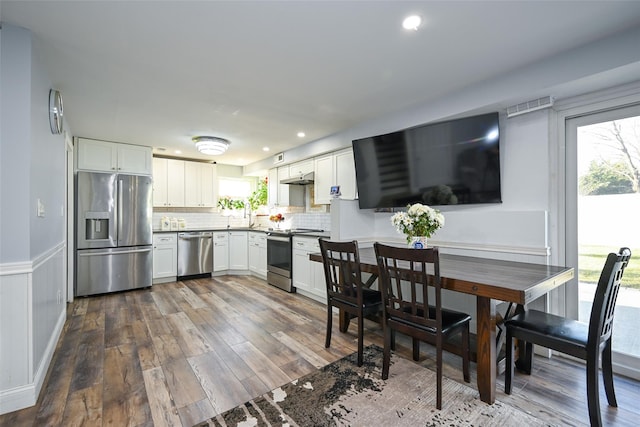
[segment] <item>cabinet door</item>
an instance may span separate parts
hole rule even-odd
[[[258,274],[260,274],[260,265],[259,267],[260,259],[260,245],[259,238],[262,233],[250,232],[248,234],[248,267],[251,272]]]
[[[311,279],[310,280],[314,293],[324,298],[326,303],[326,283],[324,273],[324,268],[322,263],[317,262],[309,260],[310,270]],[[319,252],[319,247],[318,250],[316,253]]]
[[[259,250],[258,257],[258,261],[257,265],[259,274],[266,279],[267,273],[267,239],[265,234],[261,234],[258,238],[258,244]]]
[[[273,168],[268,171],[268,205],[273,206],[278,205],[278,193],[279,185],[278,176],[278,172],[277,168]]]
[[[153,279],[168,277],[176,277],[177,271],[176,249],[170,246],[156,246],[153,251]]]
[[[167,206],[174,207],[185,207],[185,197],[184,192],[185,188],[184,173],[184,166],[185,162],[183,161],[171,159],[167,159]]]
[[[77,169],[84,170],[112,172],[117,170],[117,151],[115,148],[115,144],[103,141],[80,138],[78,141]]]
[[[308,253],[306,250],[294,248],[293,253],[293,268],[292,266],[293,285],[298,289],[308,291],[312,289],[311,280],[311,273],[309,267]]]
[[[352,148],[347,150],[341,151],[335,154],[335,173],[336,177],[335,184],[340,186],[341,198],[352,200],[356,198],[356,190],[357,192],[354,157]]]
[[[150,175],[152,172],[152,151],[151,147],[140,146],[125,144],[113,144],[116,146],[117,154],[117,168],[118,172]]]
[[[195,162],[188,162],[184,162],[184,203],[186,207],[201,207],[201,197],[202,185],[200,164]]]
[[[226,232],[217,232],[213,234],[214,244],[214,272],[224,271],[229,269],[229,256],[228,233]]]
[[[229,232],[229,269],[234,270],[248,270],[248,253],[247,232]]]
[[[314,164],[313,159],[303,161],[299,162],[289,165],[289,176],[294,177],[306,174],[314,171]]]
[[[314,189],[315,204],[330,204],[331,197],[330,194],[330,190],[331,186],[335,185],[334,170],[334,160],[333,155],[328,155],[322,157],[316,158],[314,166],[315,170]]]
[[[277,178],[278,186],[278,206],[289,206],[289,185],[285,184],[280,184],[279,182],[284,179],[289,178],[289,166],[283,166],[278,168],[277,172],[278,176]]]
[[[153,158],[153,207],[166,207],[168,202],[167,200],[168,178],[168,164],[167,159],[157,158]]]
[[[215,185],[217,180],[217,167],[213,164],[205,164],[200,165],[201,173],[201,207],[215,207],[217,204],[217,186]]]
[[[248,266],[250,271],[257,274],[259,273],[259,269],[258,265],[259,259],[259,251],[260,249],[257,243],[249,243],[248,250]]]
[[[160,234],[154,234],[153,239],[153,279],[177,276],[177,237],[175,233],[162,233]]]

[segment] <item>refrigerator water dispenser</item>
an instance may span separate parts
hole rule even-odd
[[[109,239],[109,212],[87,212],[85,216],[85,236],[86,240],[96,240]]]

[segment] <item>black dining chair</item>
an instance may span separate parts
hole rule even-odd
[[[470,382],[469,367],[469,324],[471,317],[467,314],[442,308],[441,281],[439,266],[439,248],[417,249],[399,248],[376,243],[374,245],[380,273],[379,282],[385,304],[383,313],[384,345],[382,378],[386,380],[389,374],[390,350],[394,345],[393,338],[394,330],[411,336],[413,340],[413,360],[419,360],[419,342],[423,341],[436,345],[437,381],[437,394],[436,405],[439,410],[442,406],[442,353],[444,340],[461,333],[461,341],[463,365],[463,377],[466,382]]]
[[[505,322],[506,332],[506,354],[505,393],[511,394],[514,365],[513,358],[514,349],[513,340],[518,338],[521,357],[525,357],[524,372],[530,375],[533,357],[533,345],[536,344],[586,361],[587,401],[591,426],[602,426],[599,401],[599,365],[602,360],[602,371],[606,395],[610,406],[617,407],[614,389],[611,353],[612,349],[612,331],[616,299],[623,274],[631,255],[629,248],[623,247],[616,253],[609,253],[598,282],[588,324],[536,310],[524,310]]]
[[[338,242],[328,241],[320,238],[319,242],[322,255],[327,293],[327,326],[325,347],[330,348],[332,328],[332,315],[333,307],[337,307],[347,315],[358,319],[358,356],[357,363],[359,367],[363,364],[363,347],[364,317],[380,312],[382,308],[382,300],[380,291],[370,289],[363,285],[357,241],[345,242]]]

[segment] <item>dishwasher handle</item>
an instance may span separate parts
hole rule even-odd
[[[182,240],[206,239],[211,239],[212,237],[212,233],[208,232],[204,233],[180,233],[178,234],[178,238]]]

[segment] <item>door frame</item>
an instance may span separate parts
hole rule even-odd
[[[577,242],[577,222],[573,219],[577,213],[577,193],[575,189],[577,177],[577,144],[575,132],[569,134],[580,125],[585,125],[594,120],[595,116],[605,117],[608,112],[615,116],[622,109],[640,105],[640,81],[632,84],[617,87],[599,92],[558,102],[555,107],[555,147],[549,152],[552,159],[551,168],[556,171],[555,178],[551,179],[550,200],[551,212],[555,212],[551,220],[557,230],[552,239],[556,239],[557,256],[552,261],[577,268],[578,263]],[[578,319],[578,274],[574,278],[550,297],[550,306],[551,312],[566,316],[574,319]],[[617,353],[613,357],[614,371],[633,378],[640,379],[640,369],[634,368],[638,361],[628,356]],[[597,122],[608,120],[598,118]]]

